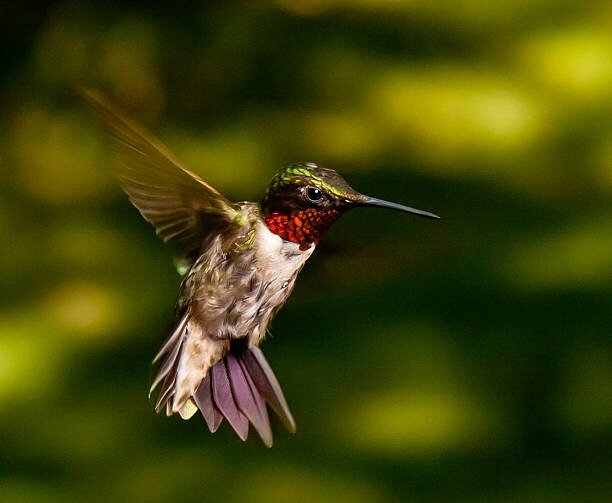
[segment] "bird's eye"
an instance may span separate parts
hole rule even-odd
[[[323,195],[320,189],[313,187],[308,187],[306,192],[307,198],[311,201],[319,201],[323,196]]]

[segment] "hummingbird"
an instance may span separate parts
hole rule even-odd
[[[232,202],[196,174],[185,168],[165,146],[141,125],[129,118],[98,90],[81,89],[81,93],[101,118],[114,139],[120,185],[130,201],[164,241],[173,247],[182,278],[175,309],[176,323],[152,362],[158,367],[149,395],[157,391],[155,410],[189,419],[199,410],[210,431],[214,433],[225,418],[241,440],[245,441],[251,424],[266,446],[272,447],[273,438],[268,411],[269,406],[291,433],[296,432],[296,424],[278,381],[259,347],[274,316],[291,294],[298,274],[330,227],[348,210],[364,207],[384,208],[433,219],[439,218],[436,214],[368,196],[355,191],[338,172],[313,162],[292,163],[279,170],[273,177],[260,202]]]

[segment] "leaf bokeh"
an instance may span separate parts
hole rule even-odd
[[[39,8],[28,2],[0,6],[0,104],[0,229],[5,240],[0,257],[0,501],[338,501],[609,501],[612,496],[612,349],[609,341],[612,324],[612,9],[609,2],[548,0],[460,1],[282,0],[139,9],[126,2],[59,1]],[[444,220],[434,223],[373,210],[354,211],[337,224],[305,269],[290,302],[278,315],[263,349],[281,381],[298,423],[298,434],[291,436],[276,422],[274,449],[264,449],[253,434],[244,445],[225,427],[212,436],[198,417],[188,422],[155,415],[145,395],[152,375],[149,362],[169,329],[178,282],[170,256],[118,189],[99,128],[72,90],[77,83],[101,87],[161,137],[187,166],[234,200],[258,199],[275,170],[288,161],[315,160],[339,170],[361,191],[439,213]]]

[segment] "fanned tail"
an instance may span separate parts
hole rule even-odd
[[[270,406],[290,432],[296,432],[296,425],[278,381],[260,349],[256,347],[248,347],[240,341],[232,345],[229,352],[209,369],[205,369],[205,376],[197,386],[196,391],[186,392],[181,383],[181,353],[189,338],[189,313],[185,312],[155,358],[154,363],[159,362],[160,366],[152,385],[150,393],[159,387],[155,410],[159,412],[164,409],[168,415],[178,412],[185,419],[189,419],[198,408],[201,412],[210,431],[214,433],[225,418],[241,439],[246,440],[250,423],[267,447],[272,446],[273,438],[266,404]]]
[[[256,347],[243,347],[229,353],[220,361],[215,364],[203,380],[194,396],[195,401],[203,416],[211,432],[216,432],[224,417],[240,438],[246,440],[250,422],[266,446],[271,447],[273,441],[266,403],[272,408],[290,432],[296,432],[296,425],[279,384],[274,374],[260,349]]]

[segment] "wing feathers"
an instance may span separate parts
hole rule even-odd
[[[80,92],[103,120],[116,141],[119,160],[117,169],[120,182],[129,199],[145,219],[155,227],[157,233],[164,241],[176,244],[181,255],[191,258],[198,252],[204,239],[209,232],[222,226],[232,225],[237,215],[237,208],[216,190],[195,174],[184,168],[169,150],[143,127],[125,116],[101,93],[95,90],[81,88]]]

